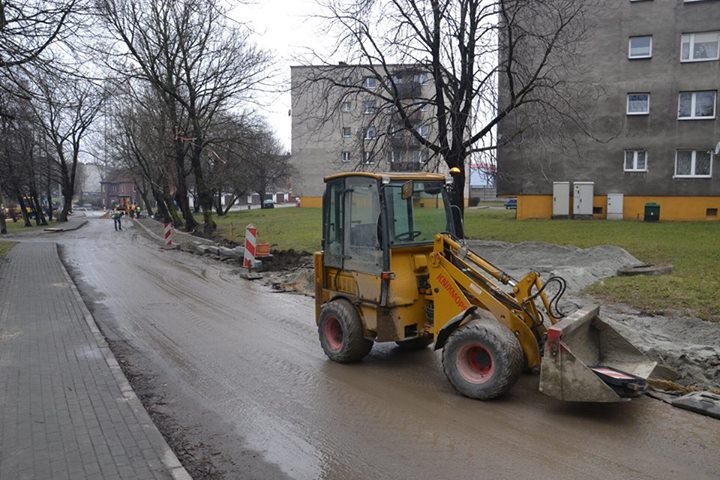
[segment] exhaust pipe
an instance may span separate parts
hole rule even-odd
[[[618,402],[642,395],[647,390],[647,379],[656,365],[614,329],[599,317],[599,306],[577,311],[548,329],[543,358],[541,365],[540,391],[554,398],[566,401],[589,402]]]

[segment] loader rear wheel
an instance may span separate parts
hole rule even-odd
[[[485,400],[499,397],[508,391],[517,381],[524,365],[523,352],[517,339],[507,328],[493,319],[474,319],[457,329],[448,339],[443,352],[443,369],[449,381],[458,392],[470,398]]]
[[[318,331],[321,345],[325,353],[331,360],[342,363],[357,362],[366,356],[372,348],[374,342],[365,338],[363,332],[363,326],[357,311],[347,300],[334,300],[324,305],[321,310]]]

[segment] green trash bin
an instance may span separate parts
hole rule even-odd
[[[656,203],[646,203],[644,207],[644,222],[655,222],[659,221],[660,215],[660,205]]]

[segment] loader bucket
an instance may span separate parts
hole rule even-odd
[[[647,357],[599,317],[599,306],[577,311],[548,329],[543,358],[541,365],[540,391],[552,397],[566,401],[589,402],[619,402],[638,396],[645,392],[647,385],[646,381],[656,364]]]

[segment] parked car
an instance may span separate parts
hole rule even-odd
[[[268,200],[264,200],[262,204],[262,208],[265,209],[270,208],[274,208],[275,205],[273,200],[269,199]]]
[[[515,198],[514,198],[507,200],[505,203],[505,208],[508,209],[517,209],[517,199]]]

